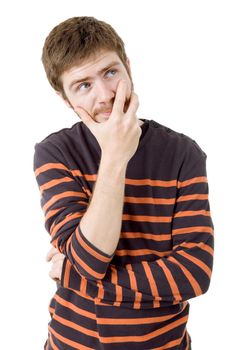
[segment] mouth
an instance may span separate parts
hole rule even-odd
[[[100,113],[107,117],[109,117],[111,115],[112,111],[113,110],[110,110]]]

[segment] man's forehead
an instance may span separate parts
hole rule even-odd
[[[71,77],[75,75],[78,78],[82,78],[83,75],[86,75],[87,71],[90,72],[92,71],[93,73],[107,66],[119,63],[122,63],[119,57],[116,52],[112,51],[104,51],[94,55],[81,63],[72,67],[68,70],[63,73],[61,77]]]

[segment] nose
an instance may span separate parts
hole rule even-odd
[[[113,87],[108,83],[104,81],[99,81],[96,85],[96,91],[97,101],[99,104],[103,104],[108,103],[114,98],[115,94]]]

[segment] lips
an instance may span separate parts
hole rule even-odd
[[[112,112],[112,110],[105,110],[107,111],[103,111],[100,113],[106,116],[110,116],[110,115]]]

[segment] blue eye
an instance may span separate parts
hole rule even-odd
[[[115,75],[117,71],[114,69],[108,71],[107,70],[106,75],[112,76]]]
[[[85,82],[81,83],[78,87],[78,90],[82,90],[81,89],[83,90],[82,88],[84,87],[84,91],[86,89],[90,87],[90,83]]]

